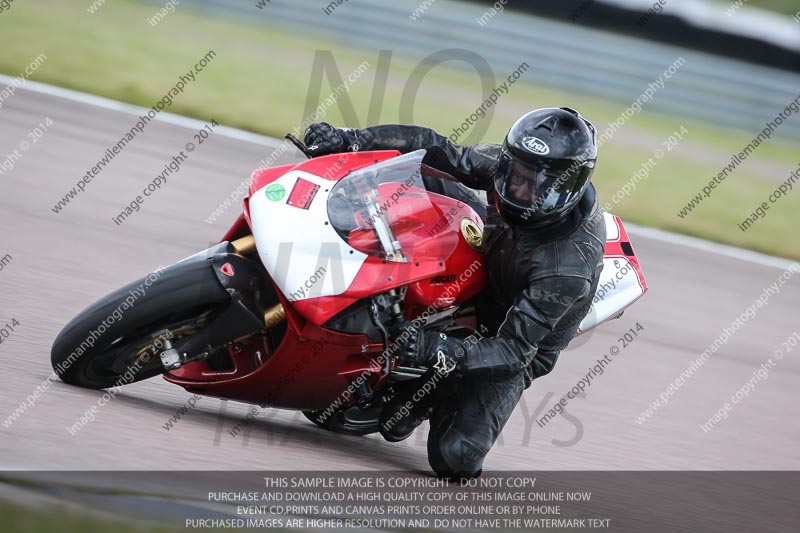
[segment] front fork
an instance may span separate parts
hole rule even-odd
[[[207,261],[209,270],[199,270],[202,274],[195,282],[208,287],[214,286],[216,291],[224,290],[229,300],[221,311],[214,314],[214,318],[196,333],[184,339],[165,343],[160,355],[162,363],[167,370],[174,370],[188,363],[206,358],[214,351],[264,329],[266,317],[273,309],[264,309],[277,299],[272,288],[266,280],[262,265],[244,256],[255,251],[255,241],[252,234],[231,242],[223,242],[205,251],[185,259],[176,265],[189,261]]]

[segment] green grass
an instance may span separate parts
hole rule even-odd
[[[2,517],[2,532],[7,533],[85,533],[89,532],[116,533],[177,533],[181,531],[185,532],[190,530],[182,527],[169,528],[139,524],[126,523],[122,521],[112,521],[100,518],[88,513],[81,513],[56,506],[33,509],[0,502],[0,517]]]
[[[331,49],[342,76],[346,76],[365,60],[372,66],[351,88],[350,95],[359,123],[345,123],[339,108],[334,105],[322,119],[337,125],[364,126],[372,93],[379,45],[373,50],[359,50],[314,37],[312,32],[287,31],[246,21],[213,17],[182,5],[154,28],[145,21],[155,13],[157,6],[121,0],[106,3],[94,16],[85,11],[90,0],[16,1],[10,11],[0,14],[0,71],[16,76],[42,51],[48,58],[31,79],[150,107],[210,49],[217,57],[175,101],[169,111],[206,120],[212,117],[223,124],[279,137],[302,123],[315,52]],[[630,119],[601,150],[595,181],[604,202],[609,200],[652,153],[661,141],[683,125],[690,131],[676,150],[668,154],[630,196],[612,210],[626,220],[800,260],[800,239],[795,238],[797,191],[772,206],[768,216],[744,234],[735,227],[800,164],[796,146],[779,137],[764,145],[684,221],[675,215],[758,131],[742,132],[717,129],[711,124],[657,114],[646,106],[643,112]],[[433,69],[423,82],[414,106],[414,120],[449,135],[482,101],[477,75],[442,66]],[[622,112],[626,105],[534,85],[535,67],[499,101],[484,140],[498,143],[516,118],[533,107],[567,105],[579,109],[602,130]],[[416,62],[394,54],[379,122],[398,122],[401,94]],[[323,100],[333,88],[325,80],[321,93]],[[269,16],[254,7],[252,18]],[[510,73],[497,72],[498,80]]]
[[[88,509],[82,510],[55,505],[45,507],[31,508],[0,501],[0,530],[4,533],[201,533],[212,533],[222,531],[238,531],[242,533],[254,533],[266,529],[249,527],[234,528],[200,527],[185,526],[183,522],[166,524],[160,524],[152,518],[145,516],[138,517],[121,515],[113,520],[104,518]],[[276,532],[289,531],[288,528],[281,527],[270,529]]]
[[[789,15],[794,15],[800,12],[800,7],[796,0],[745,0],[745,5],[749,6],[777,12],[778,13]],[[727,8],[730,4],[734,4],[736,0],[717,0],[717,2],[723,5]]]

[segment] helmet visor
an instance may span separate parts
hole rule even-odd
[[[538,163],[530,163],[512,155],[504,150],[501,156],[498,170],[495,176],[495,191],[505,202],[519,209],[528,211],[532,214],[556,211],[562,207],[572,204],[583,191],[591,176],[593,167],[590,161],[542,161]]]

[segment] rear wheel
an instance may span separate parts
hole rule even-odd
[[[354,406],[344,410],[336,411],[332,414],[328,414],[324,411],[303,411],[303,413],[308,419],[321,428],[338,433],[360,436],[379,432],[379,417],[382,406],[369,409],[363,409],[357,406]]]

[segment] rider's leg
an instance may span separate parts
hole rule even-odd
[[[421,378],[401,385],[398,392],[382,411],[380,419],[380,430],[385,439],[391,442],[398,442],[404,440],[410,436],[416,428],[429,418],[434,406],[456,391],[458,385],[457,381],[441,373],[436,368],[430,368]]]
[[[511,415],[525,388],[525,373],[521,373],[510,379],[499,381],[477,378],[467,378],[460,380],[457,392],[449,397],[435,408],[431,416],[431,427],[428,439],[428,458],[431,466],[438,476],[454,479],[471,478],[480,475],[485,457],[493,445]]]

